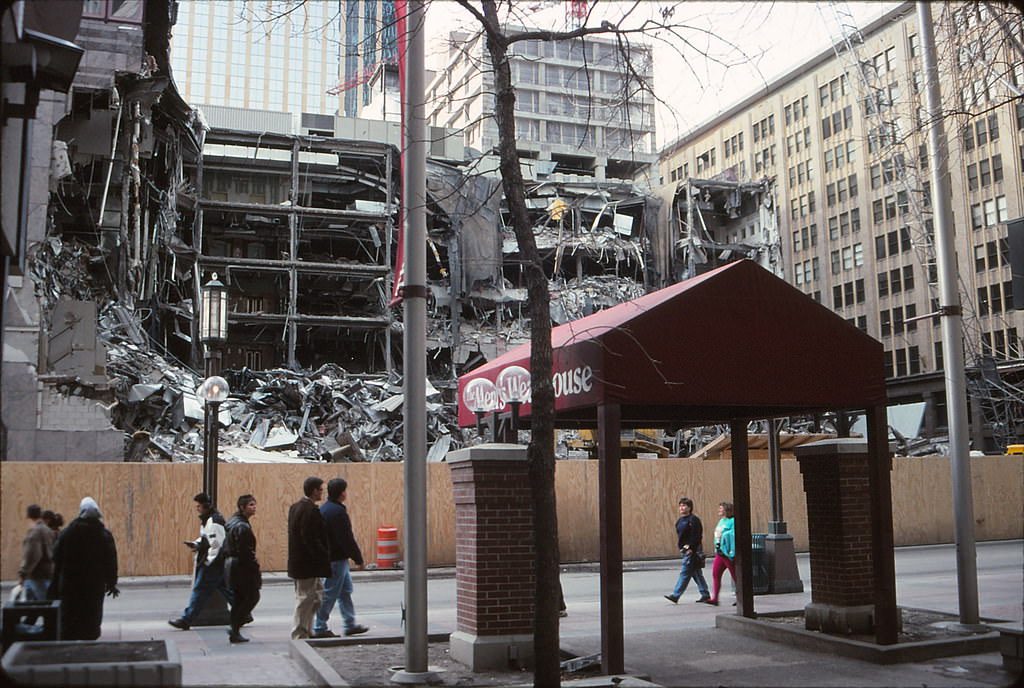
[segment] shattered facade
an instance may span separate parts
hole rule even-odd
[[[111,16],[84,19],[80,38],[87,52],[68,102],[54,104],[52,171],[36,190],[41,202],[23,279],[9,281],[5,326],[4,417],[12,433],[8,459],[198,461],[202,456],[202,406],[193,392],[202,380],[204,353],[197,328],[203,285],[215,275],[228,287],[228,334],[219,354],[233,394],[220,408],[222,458],[241,461],[398,460],[402,457],[401,310],[389,307],[398,237],[399,127],[391,122],[185,104],[167,68],[172,1],[148,2],[134,32],[118,29]],[[530,314],[519,253],[503,204],[497,160],[488,153],[466,162],[462,137],[432,126],[428,170],[428,436],[430,461],[465,442],[454,418],[454,384],[458,374],[527,340]],[[628,179],[646,157],[617,160],[606,153],[582,166],[566,158],[527,155],[523,168],[537,240],[551,282],[553,322],[565,322],[638,296],[665,283],[656,260],[658,202]]]

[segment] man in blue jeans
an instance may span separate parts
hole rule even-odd
[[[169,625],[182,630],[188,630],[209,598],[215,591],[219,591],[230,605],[233,601],[233,596],[225,581],[224,572],[224,553],[222,548],[226,537],[225,520],[206,493],[200,493],[194,496],[195,508],[201,525],[199,539],[184,542],[196,555],[195,574],[191,597],[188,605],[180,618],[168,620]]]
[[[693,512],[693,501],[686,496],[679,499],[679,517],[675,525],[679,550],[682,556],[682,567],[673,592],[664,597],[676,605],[692,578],[696,581],[700,596],[696,603],[707,603],[710,599],[708,587],[702,572],[704,566],[702,544],[702,538],[703,530],[701,521]]]
[[[315,616],[312,638],[339,637],[328,629],[328,619],[336,600],[342,615],[344,636],[358,635],[369,631],[368,627],[356,623],[354,606],[352,600],[353,585],[350,573],[349,558],[360,568],[364,565],[361,552],[353,533],[345,502],[347,498],[347,481],[342,478],[334,478],[327,482],[327,498],[320,508],[327,529],[331,576],[325,579],[323,600]]]

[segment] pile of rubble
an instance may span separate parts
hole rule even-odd
[[[354,375],[331,363],[315,371],[269,370],[256,372],[249,369],[222,371],[231,391],[219,410],[221,460],[240,462],[364,461],[399,461],[403,459],[403,395],[400,381],[388,380],[386,375]],[[203,446],[203,406],[195,391],[203,377],[181,364],[174,364],[134,339],[138,332],[126,332],[113,324],[120,321],[110,309],[100,321],[106,321],[105,337],[108,348],[108,374],[114,378],[115,403],[111,408],[112,423],[132,438],[127,454],[130,461],[202,461]],[[462,446],[462,437],[452,405],[442,403],[440,392],[427,383],[427,419],[428,461],[442,461],[449,450]]]

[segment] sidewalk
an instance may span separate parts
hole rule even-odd
[[[904,665],[881,666],[749,638],[715,627],[715,617],[730,612],[730,607],[670,603],[661,598],[660,586],[671,583],[678,565],[676,560],[631,561],[625,563],[625,668],[665,686],[869,686],[988,687],[1010,685],[997,652]],[[173,640],[182,655],[184,686],[317,686],[290,652],[292,597],[290,580],[281,572],[265,574],[262,600],[254,613],[257,622],[243,631],[252,641],[242,645],[227,644],[225,627],[197,628],[182,633],[167,625],[170,611],[186,601],[189,581],[185,576],[126,578],[119,582],[124,594],[116,601],[107,600],[102,640]],[[898,602],[902,606],[955,612],[957,603],[954,546],[942,545],[897,549]],[[979,587],[982,616],[1018,621],[1024,617],[1024,555],[1021,541],[980,543],[978,547]],[[571,613],[561,624],[562,647],[582,656],[600,651],[600,606],[593,592],[598,584],[597,562],[563,565],[563,580]],[[373,630],[367,641],[401,634],[402,571],[354,571],[360,617],[366,616]],[[454,631],[454,567],[428,569],[431,588],[429,633]],[[755,609],[761,613],[802,608],[810,598],[806,553],[797,556],[806,592],[755,597]]]

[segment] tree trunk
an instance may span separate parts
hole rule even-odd
[[[534,686],[560,686],[558,614],[559,557],[554,479],[554,398],[552,380],[552,357],[548,283],[536,245],[526,204],[525,189],[515,142],[514,95],[507,52],[508,45],[501,33],[494,0],[484,0],[483,7],[486,20],[487,45],[494,71],[496,97],[495,114],[499,136],[500,171],[505,195],[524,267],[530,306],[532,411],[531,416],[531,439],[528,450],[529,472],[534,511],[536,597],[534,650],[535,654]]]

